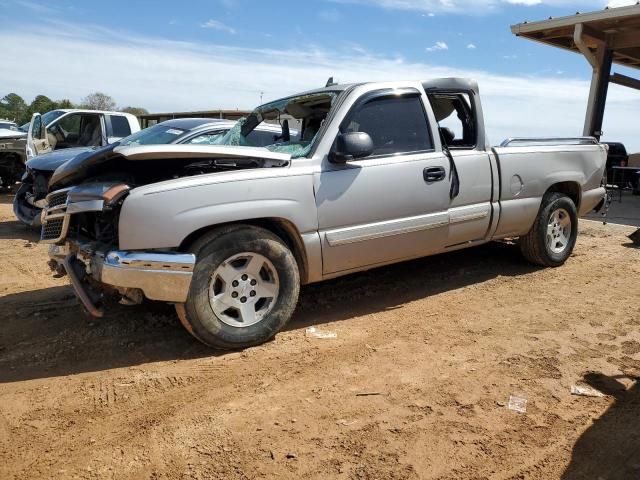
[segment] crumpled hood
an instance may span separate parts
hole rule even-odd
[[[117,171],[130,170],[135,164],[139,168],[163,168],[151,162],[163,162],[167,164],[203,161],[225,159],[232,163],[255,159],[265,162],[265,166],[287,166],[291,158],[291,154],[272,152],[262,147],[219,146],[215,145],[171,144],[132,146],[120,146],[118,142],[98,149],[82,153],[62,164],[55,170],[49,182],[49,189],[53,190],[74,184],[81,180],[89,178],[96,172],[108,173],[117,167]]]
[[[12,130],[10,129],[0,128],[0,139],[15,138],[19,138],[26,137],[27,133],[20,131]]]
[[[91,147],[79,147],[77,148],[61,149],[52,152],[37,156],[27,161],[27,169],[52,172],[57,169],[60,165],[82,153],[95,151],[95,148]]]
[[[106,162],[114,156],[113,151],[120,143],[117,142],[112,144],[97,148],[93,148],[83,151],[64,161],[56,168],[49,182],[49,187],[69,185],[75,181],[83,179],[89,172],[91,168]]]

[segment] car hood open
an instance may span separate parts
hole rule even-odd
[[[53,190],[81,182],[86,179],[106,175],[112,177],[117,173],[125,175],[129,173],[134,175],[145,170],[154,174],[154,181],[182,176],[179,170],[190,164],[203,164],[210,162],[216,165],[223,163],[227,168],[244,167],[251,163],[259,167],[287,166],[291,158],[290,154],[273,152],[263,147],[244,147],[220,145],[163,145],[121,146],[114,144],[96,150],[82,153],[60,165],[54,172],[49,183],[49,188]]]
[[[20,131],[3,128],[0,128],[0,139],[11,139],[22,138],[27,136],[27,133]]]
[[[27,161],[27,169],[49,172],[52,172],[64,163],[80,154],[97,150],[92,147],[79,147],[77,148],[62,149],[34,157]]]

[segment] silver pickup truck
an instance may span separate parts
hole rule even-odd
[[[518,237],[524,258],[536,264],[553,267],[562,265],[572,252],[577,237],[578,217],[602,205],[606,194],[602,184],[607,149],[591,138],[553,139],[510,139],[494,149],[488,145],[477,83],[463,79],[441,79],[429,81],[332,85],[262,105],[213,145],[161,145],[120,147],[64,164],[53,173],[42,221],[42,242],[50,243],[51,268],[68,275],[80,300],[91,313],[101,317],[109,299],[138,304],[145,298],[173,303],[184,326],[203,343],[218,348],[240,348],[264,342],[280,331],[293,314],[301,285],[409,259],[455,250],[509,237]],[[262,122],[280,123],[283,132],[278,142],[261,148],[246,146],[246,136]],[[292,121],[301,132],[295,141],[287,135]]]

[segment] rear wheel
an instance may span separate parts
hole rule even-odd
[[[539,213],[530,231],[524,236],[520,238],[520,248],[525,258],[532,263],[543,266],[556,267],[564,264],[571,254],[576,242],[578,227],[578,218],[575,204],[568,196],[558,193],[548,193],[543,199]]]
[[[175,306],[181,321],[190,333],[204,343],[215,348],[228,349],[244,348],[267,341],[282,329],[293,313],[297,301],[300,285],[298,268],[293,254],[281,239],[267,230],[253,226],[235,225],[217,230],[199,240],[192,249],[197,259],[187,302]]]

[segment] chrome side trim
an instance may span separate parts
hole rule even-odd
[[[375,239],[421,231],[440,227],[448,225],[449,221],[449,214],[445,212],[436,213],[405,218],[340,229],[337,229],[325,232],[325,237],[328,243],[332,247]]]
[[[102,266],[99,270],[100,282],[110,285],[125,288],[136,288],[142,290],[147,298],[155,300],[180,303],[185,302],[187,298],[195,264],[196,258],[194,254],[172,253],[142,252],[110,251],[105,256]]]
[[[487,203],[453,208],[449,210],[450,223],[453,224],[481,219],[486,217],[490,214],[491,207],[488,201]]]

